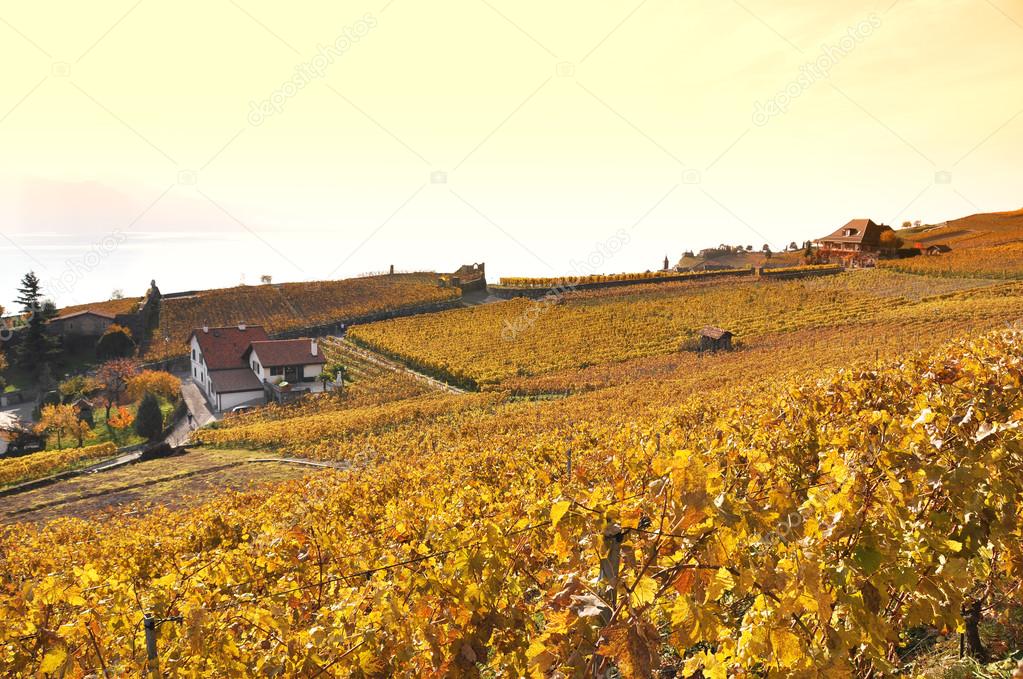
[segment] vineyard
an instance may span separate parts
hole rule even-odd
[[[15,504],[7,514],[25,519],[0,531],[0,674],[7,677],[140,675],[146,662],[143,613],[167,620],[158,631],[163,676],[689,677],[922,676],[933,649],[962,635],[964,651],[1004,659],[1013,650],[993,630],[1018,629],[1023,603],[1023,427],[1023,282],[919,275],[880,269],[802,280],[661,283],[573,293],[552,304],[517,300],[353,327],[351,338],[422,370],[486,388],[480,393],[451,393],[338,338],[320,342],[327,359],[347,366],[345,390],[232,416],[194,433],[195,450],[154,471],[152,492],[129,471],[106,482],[110,491],[146,504],[104,504],[99,521],[93,482],[80,477],[65,498],[57,485]],[[259,473],[227,470],[178,479],[179,468],[212,469],[229,460],[279,457],[343,462],[343,469],[267,471],[267,484],[245,486]],[[678,350],[688,331],[713,322],[737,331],[739,350],[705,355]],[[1008,677],[1011,670],[958,676]],[[75,508],[91,519],[59,518]]]
[[[161,301],[159,327],[154,330],[153,339],[146,357],[150,360],[161,360],[185,355],[187,338],[191,331],[206,324],[213,326],[229,326],[242,322],[263,326],[269,334],[345,321],[368,315],[456,299],[460,292],[454,288],[439,288],[435,274],[399,274],[329,281],[249,286],[199,292],[190,296],[165,298]]]
[[[110,442],[97,445],[73,449],[45,451],[21,457],[0,458],[0,487],[31,481],[63,472],[116,455],[116,446]]]
[[[666,665],[684,676],[875,676],[904,669],[914,658],[905,630],[922,624],[946,632],[963,624],[959,609],[1018,601],[1018,573],[1023,564],[1018,497],[1023,489],[1018,393],[1023,377],[1023,335],[1008,331],[881,365],[864,365],[756,390],[744,386],[671,406],[635,407],[627,389],[546,404],[481,405],[469,413],[425,416],[413,429],[337,433],[338,446],[362,452],[355,468],[222,497],[189,512],[162,511],[92,523],[62,519],[41,527],[11,526],[2,537],[0,661],[10,675],[132,673],[144,664],[140,612],[181,619],[160,627],[161,666],[169,675],[502,676],[580,676],[613,663],[625,677],[643,677]],[[313,449],[323,432],[307,434]]]
[[[1011,242],[992,246],[956,249],[951,252],[937,256],[919,256],[906,259],[882,260],[879,265],[895,271],[932,276],[961,277],[966,276],[1001,279],[1023,279],[1023,242]]]
[[[697,285],[674,283],[657,286],[637,286],[617,295],[607,290],[568,294],[556,301],[515,299],[505,303],[450,311],[413,319],[398,319],[354,327],[349,335],[354,341],[397,358],[425,372],[470,388],[496,388],[508,381],[675,353],[704,325],[713,325],[731,330],[741,342],[751,346],[769,335],[819,328],[898,322],[905,323],[930,320],[935,307],[959,304],[957,296],[979,293],[968,305],[971,318],[1011,320],[1023,316],[1023,303],[1014,288],[1007,297],[977,282],[929,281],[930,294],[923,297],[918,277],[884,271],[861,271],[826,278],[762,283],[754,281]]]
[[[604,274],[567,277],[504,277],[500,279],[502,286],[516,287],[569,288],[598,283],[603,283],[633,281],[640,282],[665,278],[674,279],[694,279],[709,278],[723,274],[749,272],[746,268],[700,272],[693,272],[681,273],[673,271],[660,271],[636,273]]]
[[[106,313],[115,315],[120,314],[128,314],[134,312],[140,303],[142,298],[122,298],[86,304],[68,306],[60,309],[60,315],[68,315],[79,312],[88,310]]]

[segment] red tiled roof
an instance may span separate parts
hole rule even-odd
[[[243,356],[251,343],[270,339],[262,326],[247,326],[243,331],[236,326],[231,327],[210,328],[206,331],[199,329],[193,330],[187,342],[191,343],[192,337],[196,337],[208,369],[212,371],[245,367],[247,362]]]
[[[211,379],[213,391],[219,393],[233,393],[253,391],[261,391],[263,386],[257,375],[247,368],[210,371],[209,375]]]
[[[250,349],[244,353],[246,361],[250,352],[255,351],[264,367],[299,365],[326,364],[326,361],[321,350],[314,356],[311,351],[312,340],[308,338],[286,340],[262,341],[253,342]]]

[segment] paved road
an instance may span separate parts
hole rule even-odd
[[[464,306],[476,306],[485,304],[497,303],[507,301],[494,295],[486,290],[480,290],[462,294],[461,301]]]
[[[180,446],[186,443],[192,431],[216,420],[216,416],[210,411],[207,403],[198,388],[190,378],[182,381],[182,394],[188,411],[192,416],[191,425],[187,416],[177,423],[168,436],[166,440],[171,446]]]
[[[18,425],[30,427],[32,423],[32,419],[31,415],[34,408],[34,403],[25,403],[0,409],[0,428],[13,427]],[[0,436],[0,455],[4,454],[8,445],[6,440]]]

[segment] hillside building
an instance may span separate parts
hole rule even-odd
[[[306,338],[285,340],[271,340],[262,326],[239,326],[214,328],[206,327],[194,330],[189,337],[191,376],[212,407],[219,412],[242,405],[261,404],[291,400],[306,394],[324,391],[324,384],[317,379],[326,362],[315,339]]]
[[[874,263],[880,255],[891,255],[895,253],[895,248],[885,244],[883,237],[885,233],[894,231],[890,226],[878,224],[869,219],[854,219],[831,234],[815,241],[820,259],[824,261],[849,265]]]
[[[58,316],[50,320],[46,326],[49,333],[63,337],[75,336],[82,337],[100,337],[115,322],[116,316],[99,310],[88,309],[82,311]]]

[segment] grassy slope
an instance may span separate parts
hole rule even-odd
[[[106,511],[116,511],[133,503],[149,503],[173,507],[186,507],[200,504],[227,489],[243,490],[254,484],[296,478],[322,471],[316,468],[278,463],[245,463],[252,458],[266,456],[262,453],[234,450],[195,449],[184,455],[134,464],[101,474],[76,477],[39,489],[0,499],[0,522],[26,521],[41,522],[60,517],[101,518]],[[235,465],[225,469],[221,468],[226,465]]]

